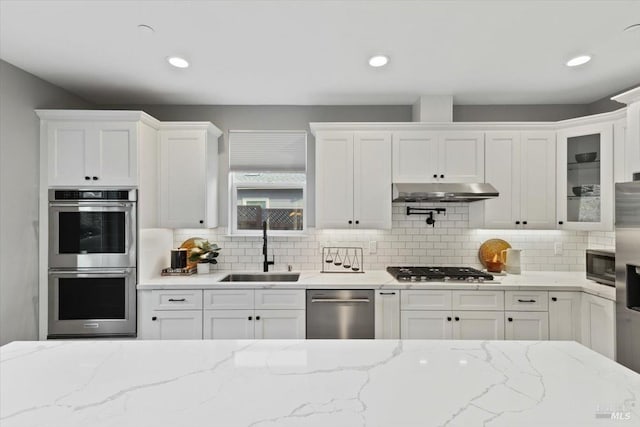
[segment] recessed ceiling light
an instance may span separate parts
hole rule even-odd
[[[388,63],[389,59],[387,56],[383,55],[374,55],[376,56],[372,56],[369,60],[369,65],[372,67],[380,67],[384,66]]]
[[[580,55],[569,60],[566,64],[569,67],[573,67],[582,65],[590,61],[591,60],[591,56],[587,55]]]
[[[149,25],[143,24],[141,24],[137,26],[137,27],[141,34],[150,35],[154,33],[155,31],[153,27]]]
[[[189,67],[189,62],[185,59],[181,57],[176,56],[172,56],[167,58],[167,61],[173,66],[179,68],[185,68]]]

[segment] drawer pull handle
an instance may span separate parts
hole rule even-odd
[[[171,298],[167,301],[172,302],[182,302],[186,301],[186,298],[181,298],[177,299]]]
[[[313,303],[368,303],[371,301],[367,298],[353,298],[349,299],[329,298],[312,298],[311,301]]]
[[[518,299],[518,302],[523,303],[535,303],[536,301],[537,300],[531,299],[528,300]]]
[[[380,295],[394,295],[397,293],[395,292],[380,292]]]

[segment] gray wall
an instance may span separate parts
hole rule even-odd
[[[380,122],[398,122],[411,121],[412,114],[410,106],[187,106],[160,106],[150,105],[135,106],[127,105],[122,109],[140,109],[162,121],[210,121],[225,132],[219,143],[220,160],[219,165],[219,221],[221,226],[227,226],[228,206],[228,143],[227,139],[229,130],[306,130],[308,134],[308,153],[307,157],[308,171],[307,187],[308,191],[308,226],[315,226],[315,140],[309,129],[309,122]]]
[[[0,345],[16,340],[37,340],[38,310],[38,240],[39,136],[39,121],[33,110],[39,108],[91,107],[89,103],[0,59],[0,341]]]
[[[527,121],[556,121],[589,115],[589,104],[550,104],[548,105],[454,105],[453,112],[453,118],[454,122],[481,122],[485,121],[494,122]]]

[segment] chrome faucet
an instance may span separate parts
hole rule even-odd
[[[274,265],[275,263],[275,256],[274,258],[273,256],[271,261],[268,260],[268,250],[267,227],[267,222],[263,220],[263,254],[264,258],[263,265],[263,272],[268,272],[269,270],[269,265]]]

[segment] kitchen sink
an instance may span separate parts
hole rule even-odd
[[[269,274],[271,273],[249,273],[247,274],[229,274],[219,281],[222,282],[295,282],[299,280],[300,273]]]

